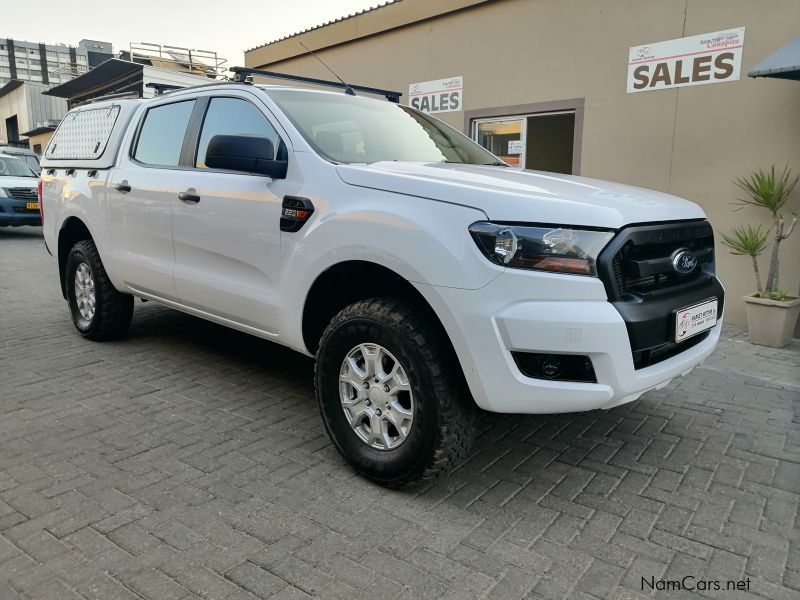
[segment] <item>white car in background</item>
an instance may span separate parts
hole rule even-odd
[[[11,156],[0,154],[0,227],[33,226],[41,225],[40,207],[37,188],[38,180],[37,174],[23,161]]]
[[[10,156],[23,161],[38,175],[40,172],[39,156],[33,151],[26,148],[19,148],[11,146],[0,146],[0,156]]]

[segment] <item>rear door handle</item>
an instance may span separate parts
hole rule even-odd
[[[194,189],[190,187],[190,189],[184,192],[179,192],[178,196],[181,201],[192,203],[198,203],[200,200],[200,196],[196,194]]]
[[[123,180],[123,181],[115,185],[114,188],[118,191],[122,193],[127,193],[131,191],[131,186],[129,185],[127,180]]]

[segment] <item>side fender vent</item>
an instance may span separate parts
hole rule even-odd
[[[309,199],[300,197],[290,196],[285,196],[282,205],[282,211],[280,221],[280,230],[284,232],[298,232],[303,226],[311,217],[314,211],[313,203]]]

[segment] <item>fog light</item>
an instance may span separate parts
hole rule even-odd
[[[542,359],[540,365],[541,372],[548,378],[555,378],[560,375],[563,369],[563,362],[560,357],[553,355],[545,355]]]
[[[588,355],[554,354],[550,354],[526,352],[512,352],[512,356],[517,366],[523,375],[531,378],[540,379],[593,383],[597,382],[596,376],[591,359]]]

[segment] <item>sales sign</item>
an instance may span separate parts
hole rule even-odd
[[[410,84],[409,89],[410,106],[424,113],[449,112],[463,110],[463,76],[457,76],[449,78]]]
[[[745,27],[732,29],[638,46],[630,48],[627,81],[627,89],[628,93],[731,81],[739,80]]]

